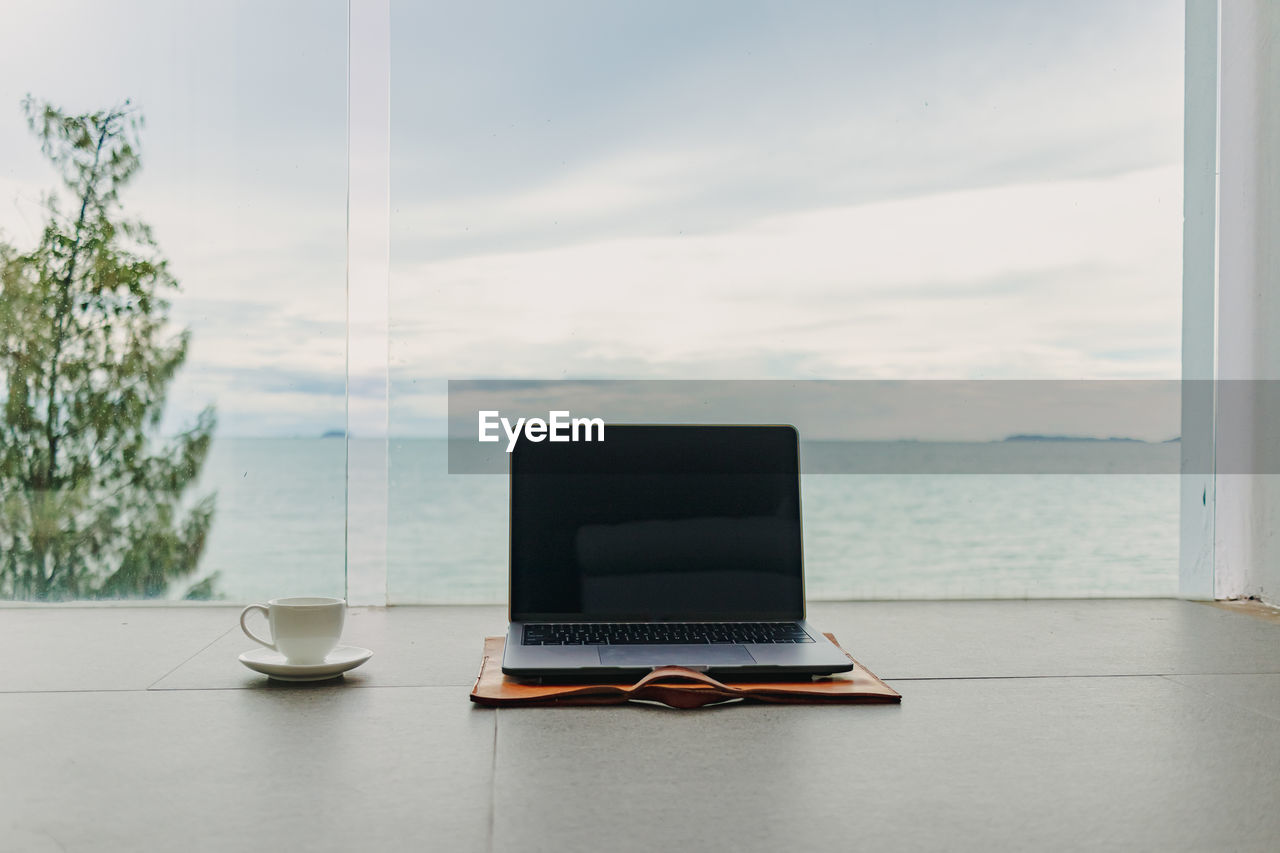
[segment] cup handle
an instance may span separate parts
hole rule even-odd
[[[252,640],[270,649],[278,651],[277,647],[274,643],[263,640],[252,632],[246,624],[246,618],[250,611],[259,610],[269,618],[269,611],[266,606],[259,604],[253,604],[244,608],[240,616],[240,625],[244,633]]]

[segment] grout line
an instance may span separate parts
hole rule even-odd
[[[311,690],[323,687],[340,687],[345,690],[381,690],[400,689],[457,690],[470,688],[472,683],[462,684],[360,684],[339,681],[337,678],[307,682],[272,681],[264,676],[264,682],[256,682],[252,685],[225,685],[169,687],[151,687],[146,690],[158,692],[205,692],[247,690]],[[275,687],[264,687],[263,683],[274,683]]]
[[[1215,672],[1179,672],[1010,676],[944,676],[890,677],[882,678],[886,683],[917,682],[1024,680],[1053,680],[1132,678],[1166,678],[1172,680],[1182,677],[1221,676],[1235,677],[1280,676],[1280,671]],[[117,688],[74,688],[17,690],[0,688],[0,696],[34,695],[39,694],[159,692],[208,692],[242,690],[282,689],[315,689],[286,682],[278,682],[278,686],[273,688],[245,685],[228,685],[156,687],[158,681],[147,687]],[[368,684],[344,683],[341,688],[350,690],[425,689],[467,689],[474,685],[470,682],[423,684]],[[340,683],[310,682],[316,686],[339,686]]]
[[[74,694],[78,693],[91,694],[142,693],[148,692],[149,688],[145,687],[136,687],[134,688],[75,688],[53,689],[19,690],[0,690],[0,696],[13,696],[55,694]]]
[[[496,814],[496,771],[498,740],[498,718],[501,708],[494,707],[494,730],[492,750],[488,823],[487,846],[489,853],[493,853],[494,845]]]
[[[1019,675],[957,676],[881,677],[884,682],[957,681],[1064,679],[1152,678],[1169,678],[1183,676],[1223,675],[1232,676],[1257,676],[1280,675],[1280,672],[1267,671],[1227,672],[1145,672],[1123,673],[1075,674]]]
[[[0,697],[12,696],[58,694],[99,694],[165,692],[210,692],[248,690],[307,690],[322,687],[340,687],[345,690],[366,690],[407,689],[450,690],[469,689],[472,683],[423,685],[419,684],[406,685],[368,684],[364,685],[344,684],[335,680],[327,682],[307,682],[303,683],[275,682],[276,686],[272,687],[257,685],[234,685],[187,687],[80,688],[17,690],[0,689]],[[472,702],[477,710],[489,710]]]
[[[192,660],[211,647],[230,633],[237,626],[231,626],[195,652],[187,658],[183,660],[161,676],[161,677],[150,683],[145,689],[149,690]]]
[[[203,686],[190,685],[170,687],[157,687],[157,681],[146,687],[89,687],[14,689],[0,687],[0,696],[32,694],[77,693],[100,693],[208,691],[252,689],[261,689],[260,687],[246,684],[218,684]],[[432,689],[468,690],[475,685],[473,681],[450,683],[424,683],[380,684],[341,682],[335,678],[327,681],[305,682],[300,683],[276,681],[278,688],[292,687],[300,689],[308,689],[305,684],[334,686],[340,684],[346,689]],[[264,674],[263,683],[269,680]]]

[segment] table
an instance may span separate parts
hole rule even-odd
[[[482,851],[720,849],[1049,849],[1275,850],[1280,847],[1280,621],[1268,614],[1172,600],[1068,601],[823,603],[811,605],[809,618],[904,695],[902,705],[821,707],[729,706],[682,712],[654,706],[485,710],[467,702],[484,636],[505,628],[505,612],[498,607],[400,607],[350,610],[344,641],[375,649],[372,661],[334,682],[284,686],[242,668],[235,656],[253,646],[237,628],[238,608],[219,606],[0,607],[0,638],[7,653],[0,683],[0,850],[417,850]]]

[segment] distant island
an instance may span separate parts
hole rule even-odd
[[[346,431],[342,429],[331,429],[325,431],[321,436],[321,438],[342,438],[346,436]]]
[[[1003,442],[1029,442],[1033,441],[1050,442],[1091,442],[1114,443],[1148,443],[1142,440],[1130,437],[1116,437],[1102,438],[1083,436],[1026,434],[1016,434],[1004,438]]]

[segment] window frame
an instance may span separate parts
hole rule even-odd
[[[390,0],[349,0],[348,104],[347,468],[346,593],[351,605],[387,605],[389,353],[390,139]],[[1221,8],[1218,0],[1185,0],[1183,253],[1182,274],[1182,380],[1214,380],[1217,376],[1217,303],[1219,295],[1219,202]],[[1224,588],[1216,574],[1215,554],[1222,547],[1217,529],[1218,481],[1211,464],[1216,452],[1216,406],[1213,394],[1187,394],[1184,384],[1181,425],[1179,597],[1208,600],[1239,595],[1242,590]],[[352,410],[350,389],[355,368],[366,378],[372,363],[380,364],[383,392],[372,400],[363,394],[359,413]],[[363,474],[353,482],[351,474],[357,456]],[[367,459],[380,461],[367,470]],[[352,441],[364,442],[357,452]]]

